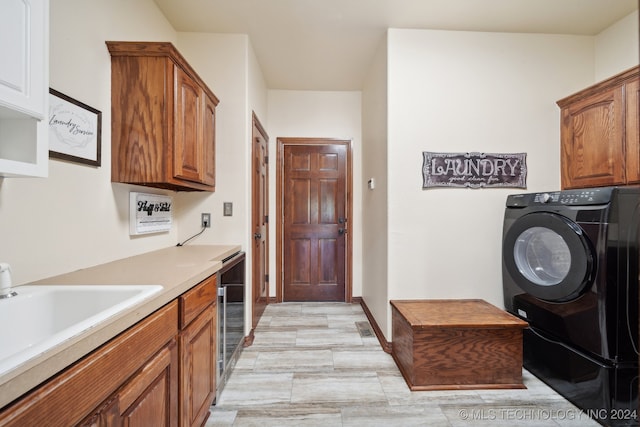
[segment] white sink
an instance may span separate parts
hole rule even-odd
[[[162,289],[161,285],[105,285],[75,286],[54,285],[28,286],[13,287],[18,296],[0,300],[0,371],[1,375],[24,363],[40,354],[85,331],[100,324],[112,316],[148,298]]]

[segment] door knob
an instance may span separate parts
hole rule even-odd
[[[340,228],[338,230],[339,235],[344,235],[346,233],[346,229]]]
[[[253,237],[255,238],[253,239],[259,240],[257,239],[261,239],[262,236],[261,233],[254,233]]]

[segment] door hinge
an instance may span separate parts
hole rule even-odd
[[[268,283],[269,283],[269,275],[267,274],[265,274],[265,282]]]
[[[269,164],[269,156],[264,156],[264,162],[265,164]]]
[[[266,215],[264,217],[264,223],[267,224],[269,223],[269,217],[270,216]]]

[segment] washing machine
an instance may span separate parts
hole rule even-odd
[[[503,227],[502,270],[505,309],[530,323],[524,334],[524,367],[604,425],[638,425],[637,401],[638,393],[638,319],[640,187],[604,187],[596,188],[510,195],[507,199]]]

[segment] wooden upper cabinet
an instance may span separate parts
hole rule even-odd
[[[627,122],[625,128],[626,129],[627,165],[626,170],[628,183],[640,183],[640,83],[637,76],[633,81],[627,83],[625,92],[626,96],[626,116]]]
[[[205,184],[215,187],[215,114],[216,102],[207,96],[204,99],[204,120],[202,128],[203,132],[202,138],[204,153],[204,175],[203,180]]]
[[[640,180],[638,132],[638,66],[557,102],[561,109],[561,171],[562,189],[581,188],[629,184]]]
[[[171,43],[161,42],[116,42],[106,41],[111,57],[112,75],[112,181],[157,187],[180,191],[215,191],[215,109],[219,102],[217,98]]]
[[[193,143],[200,138],[199,133],[203,119],[202,112],[201,92],[197,83],[177,67],[175,67],[176,83],[177,88],[175,102],[175,137],[173,142],[174,146],[174,177],[197,182],[202,180],[201,176],[203,172],[201,164],[203,161],[201,144]]]

